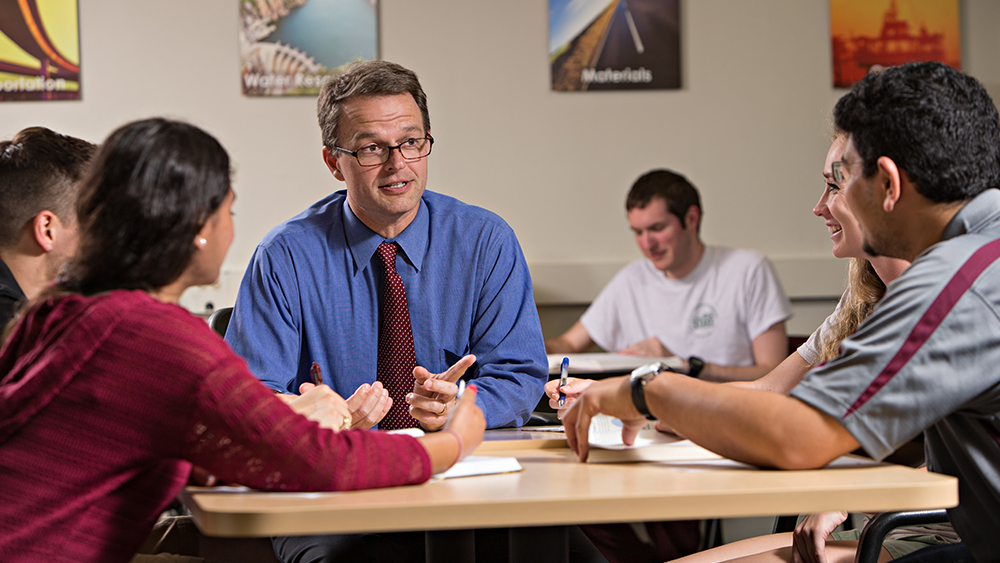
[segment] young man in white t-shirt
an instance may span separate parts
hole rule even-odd
[[[627,218],[645,259],[630,263],[613,278],[578,321],[567,332],[546,342],[547,353],[579,353],[595,345],[609,351],[648,356],[679,356],[685,363],[685,372],[710,381],[754,380],[770,371],[788,354],[784,321],[791,316],[791,307],[769,260],[757,251],[704,245],[699,236],[702,213],[699,194],[686,178],[668,170],[654,170],[640,177],[632,186],[626,202]]]

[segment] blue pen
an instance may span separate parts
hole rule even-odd
[[[560,375],[560,391],[558,403],[560,408],[564,406],[565,402],[565,394],[562,389],[568,382],[568,371],[569,361],[568,357],[564,357],[561,364]]]

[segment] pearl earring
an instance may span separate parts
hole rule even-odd
[[[198,242],[200,246],[204,246],[207,244],[207,240],[204,238],[200,238],[198,241]]]

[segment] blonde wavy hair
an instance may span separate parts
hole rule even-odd
[[[849,267],[846,297],[839,310],[829,336],[822,344],[819,362],[827,361],[839,355],[839,350],[841,342],[856,331],[859,325],[870,316],[874,308],[884,295],[886,290],[886,285],[878,275],[869,261],[862,258],[851,258]]]

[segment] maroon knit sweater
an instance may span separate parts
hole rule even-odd
[[[430,479],[431,465],[425,450],[413,438],[368,431],[333,432],[292,412],[249,372],[244,362],[202,321],[176,305],[164,304],[139,291],[116,291],[91,298],[73,295],[50,300],[24,316],[0,351],[0,562],[129,561],[163,509],[184,485],[193,462],[224,480],[268,491],[330,491],[372,488],[419,483]]]

